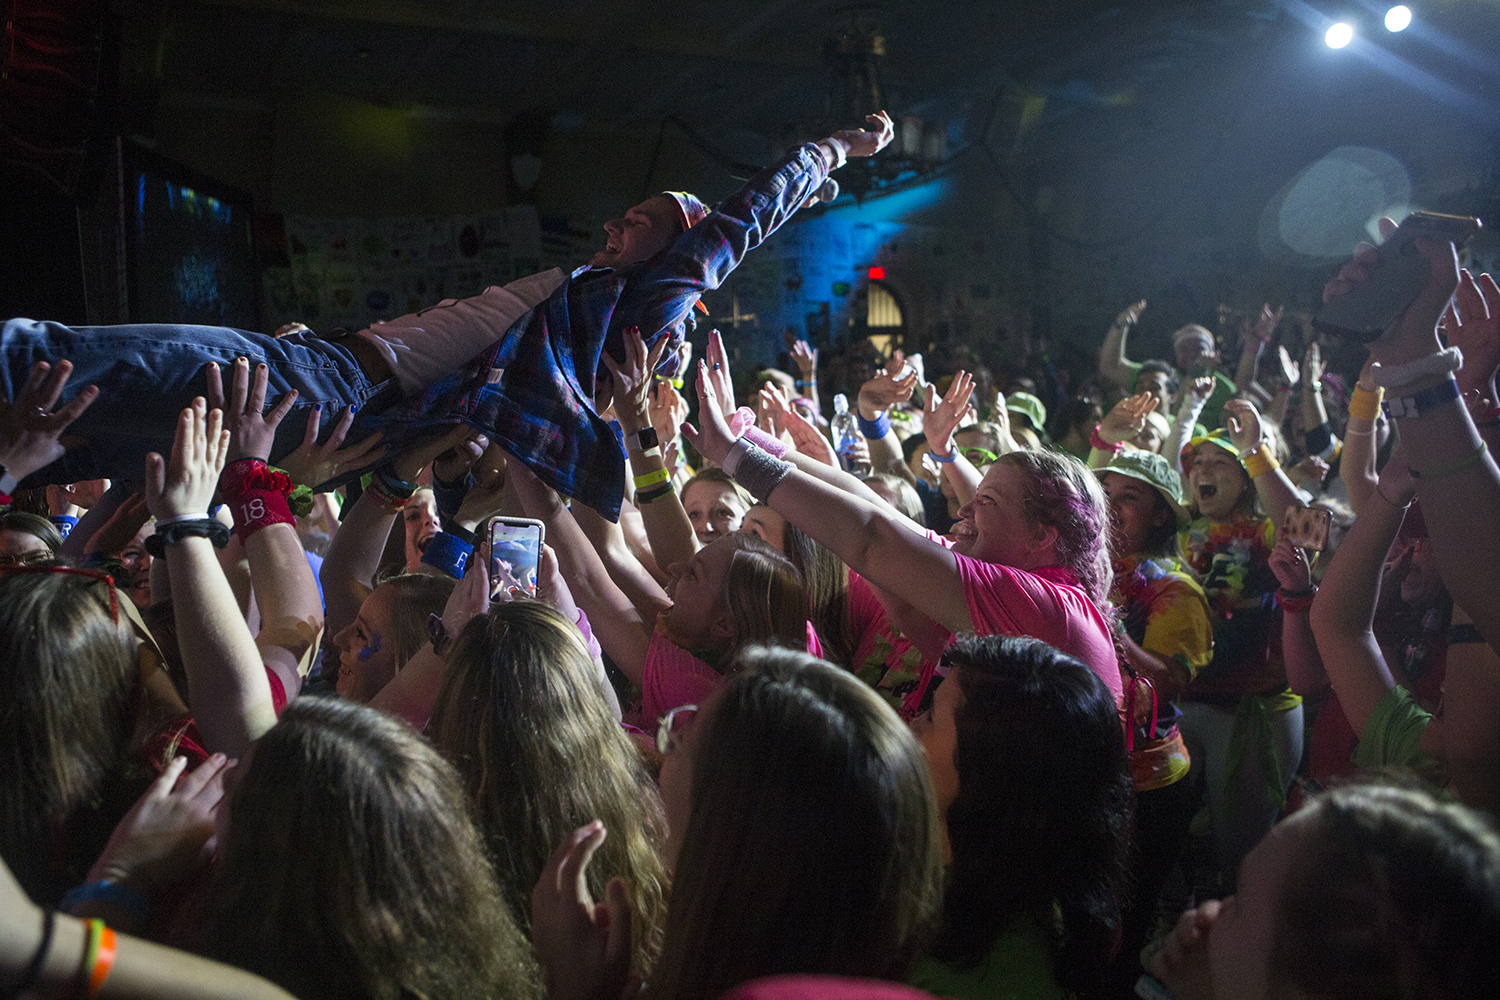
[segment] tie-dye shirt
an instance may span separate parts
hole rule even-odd
[[[1286,687],[1286,676],[1280,641],[1280,619],[1273,600],[1278,583],[1268,564],[1275,541],[1275,526],[1268,517],[1219,522],[1199,517],[1180,534],[1180,541],[1186,561],[1202,579],[1202,587],[1211,610],[1214,634],[1214,654],[1211,662],[1200,671],[1185,695],[1190,699],[1230,704],[1240,695],[1278,691]]]

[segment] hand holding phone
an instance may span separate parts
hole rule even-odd
[[[505,596],[518,589],[530,597],[536,597],[538,569],[545,530],[541,521],[524,518],[498,517],[491,522],[491,546],[490,569],[492,600]]]
[[[1312,322],[1314,329],[1330,335],[1348,337],[1367,343],[1379,338],[1395,319],[1412,304],[1425,286],[1431,273],[1431,265],[1415,246],[1414,239],[1421,237],[1463,245],[1482,228],[1481,220],[1472,217],[1418,211],[1407,217],[1379,249],[1379,262],[1371,267],[1368,279],[1352,291],[1326,304]]]

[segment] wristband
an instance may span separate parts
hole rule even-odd
[[[462,579],[465,573],[468,561],[473,552],[473,533],[468,533],[471,539],[467,542],[450,528],[442,531],[431,538],[421,557],[420,563],[438,568],[447,575],[456,579]]]
[[[670,480],[672,476],[671,469],[661,468],[644,474],[635,476],[634,484],[638,491]]]
[[[401,498],[403,500],[408,499],[418,488],[418,484],[398,479],[393,475],[382,468],[376,470],[372,473],[373,481],[383,487],[390,495]]]
[[[150,909],[149,903],[145,896],[127,883],[113,880],[100,880],[79,885],[68,892],[63,898],[60,905],[65,910],[71,911],[74,907],[85,902],[94,901],[110,904],[128,912],[142,928],[147,922]]]
[[[735,443],[727,454],[721,466],[727,474],[733,477],[740,461],[743,457],[753,446],[751,442],[743,434]]]
[[[1245,456],[1242,462],[1245,470],[1252,480],[1264,474],[1275,471],[1280,468],[1279,462],[1265,444],[1261,444],[1256,449]]]
[[[955,462],[958,456],[956,450],[945,455],[929,448],[929,455],[937,462],[941,464],[947,464]]]
[[[57,528],[61,536],[66,539],[78,522],[78,518],[70,515],[55,515],[50,518],[51,523]]]
[[[635,499],[638,506],[652,503],[665,497],[674,492],[674,487],[669,481],[658,486],[638,493]]]
[[[654,446],[648,449],[635,451],[634,454],[644,458],[655,458],[659,459],[663,458],[663,451],[658,447]]]
[[[24,996],[36,982],[50,949],[55,932],[56,920],[56,911],[50,908],[43,911],[43,920],[42,937],[38,947],[24,970],[18,982],[12,985],[10,995],[17,997]]]
[[[830,136],[823,140],[829,147],[834,154],[835,158],[835,162],[830,168],[829,172],[843,167],[847,161],[847,149],[845,145],[842,141]]]
[[[1414,478],[1425,481],[1429,481],[1455,474],[1479,463],[1488,450],[1487,442],[1481,441],[1478,447],[1462,459],[1433,468],[1425,472],[1420,471],[1410,466],[1409,470]]]
[[[1379,413],[1385,389],[1378,387],[1373,391],[1356,384],[1348,405],[1348,414],[1351,419],[1361,419],[1373,421]]]
[[[656,430],[651,425],[638,430],[633,437],[637,445],[637,450],[648,454],[652,448],[659,448],[660,442]]]
[[[871,440],[879,440],[885,438],[891,431],[891,422],[887,413],[883,410],[875,420],[866,420],[856,409],[856,418],[859,429],[865,438]]]
[[[1102,425],[1095,425],[1094,429],[1091,431],[1090,442],[1091,447],[1099,450],[1117,455],[1124,449],[1124,443],[1110,443],[1104,440],[1099,432]]]
[[[175,543],[184,538],[195,537],[208,538],[216,548],[222,549],[227,545],[231,533],[229,527],[216,519],[203,515],[193,515],[158,523],[154,534],[145,540],[145,549],[155,558],[165,557],[167,545]]]
[[[7,497],[7,504],[9,501],[9,497],[14,494],[18,486],[18,482],[12,474],[2,465],[0,465],[0,493]]]
[[[802,380],[795,380],[794,384],[796,388],[807,388],[816,386],[818,384],[816,378],[815,377]]]
[[[740,458],[734,478],[758,500],[764,503],[776,486],[795,469],[791,463],[780,460],[758,448],[750,447]]]
[[[1455,345],[1405,364],[1389,366],[1376,362],[1371,367],[1372,376],[1379,387],[1392,387],[1405,385],[1425,377],[1448,374],[1461,370],[1463,365],[1463,354]]]
[[[777,459],[783,459],[790,449],[786,443],[771,435],[752,424],[744,432],[742,436],[752,445],[759,448]]]
[[[1445,380],[1434,386],[1411,395],[1396,397],[1386,400],[1383,405],[1386,415],[1392,419],[1402,419],[1419,417],[1433,409],[1460,399],[1461,394],[1455,378],[1450,374]]]
[[[239,460],[227,466],[220,478],[220,492],[230,507],[235,523],[235,532],[243,543],[257,531],[272,524],[285,523],[295,526],[295,520],[288,506],[287,496],[294,486],[285,474],[272,471],[264,462],[257,460]],[[377,471],[375,482],[381,482],[381,473]]]
[[[371,476],[369,483],[364,487],[362,496],[369,496],[372,501],[386,507],[393,512],[400,512],[404,507],[407,498],[392,494],[379,480]]]
[[[1285,612],[1294,613],[1304,613],[1309,610],[1317,593],[1318,587],[1315,585],[1305,591],[1288,591],[1284,588],[1277,588],[1277,601]]]

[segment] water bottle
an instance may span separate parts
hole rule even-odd
[[[841,393],[834,396],[834,416],[831,423],[833,443],[841,465],[844,471],[852,472],[856,463],[854,451],[862,436],[855,415],[850,411],[846,395]]]

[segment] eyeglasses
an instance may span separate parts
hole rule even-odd
[[[681,728],[674,731],[678,718],[685,713],[696,713],[698,706],[694,705],[684,705],[672,709],[660,717],[656,737],[656,745],[659,752],[664,756],[673,752],[680,746]]]
[[[991,464],[997,461],[1000,456],[993,452],[976,446],[959,449],[970,463],[977,466]]]
[[[55,554],[49,550],[38,550],[14,554],[0,554],[0,567],[9,567],[18,566],[49,561],[55,558]]]
[[[116,586],[112,577],[101,572],[51,563],[31,563],[20,565],[8,565],[0,564],[0,573],[11,573],[62,574],[83,577],[96,582],[102,582],[108,585],[110,613],[113,624],[119,625],[119,604]]]

